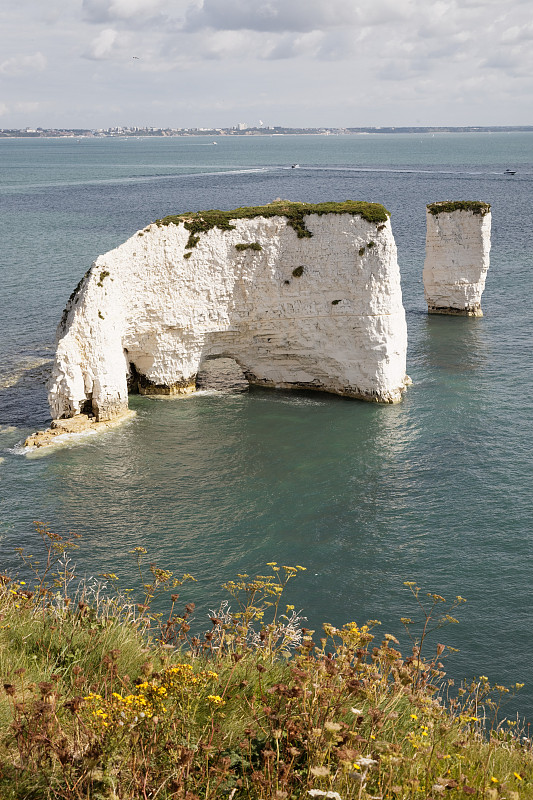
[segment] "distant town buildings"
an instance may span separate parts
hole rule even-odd
[[[173,128],[122,126],[92,129],[82,129],[76,128],[66,129],[44,128],[40,127],[34,128],[29,127],[18,129],[0,129],[0,138],[80,138],[117,137],[121,138],[158,136],[163,137],[207,135],[211,136],[258,135],[341,135],[374,133],[383,134],[430,133],[487,132],[509,132],[513,131],[532,132],[533,126],[476,126],[424,127],[420,126],[406,127],[371,127],[321,128],[294,128],[279,126],[264,126],[261,121],[259,127],[250,127],[243,122],[231,128],[206,128],[202,127],[180,128]]]

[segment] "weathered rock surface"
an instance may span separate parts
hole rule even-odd
[[[199,369],[196,380],[196,390],[215,390],[221,392],[243,392],[249,390],[249,383],[243,371],[234,359],[226,358],[216,358],[205,361]]]
[[[489,266],[491,223],[490,205],[475,201],[445,202],[428,204],[427,213],[426,254],[423,275],[425,293],[429,313],[475,316],[482,316],[481,299]]]
[[[61,443],[68,435],[75,434],[88,434],[101,432],[110,428],[121,422],[126,418],[135,415],[135,411],[127,411],[118,418],[111,420],[99,422],[93,417],[91,417],[86,414],[79,414],[70,418],[58,419],[53,420],[49,428],[43,431],[38,431],[27,438],[24,443],[24,447],[31,448],[39,448]]]
[[[379,224],[355,213],[304,213],[305,231],[299,235],[281,211],[266,206],[265,216],[231,219],[231,228],[210,227],[194,238],[184,219],[171,224],[153,224],[108,253],[99,257],[71,296],[58,331],[58,343],[49,396],[53,418],[71,417],[89,409],[97,420],[111,419],[127,410],[128,388],[146,393],[176,394],[194,391],[203,366],[216,357],[232,358],[239,364],[250,383],[283,388],[311,388],[367,400],[387,403],[399,401],[406,384],[406,328],[395,244],[387,211],[371,203],[384,214]]]

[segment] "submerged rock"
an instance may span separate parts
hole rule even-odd
[[[69,417],[88,410],[100,421],[119,416],[128,408],[128,390],[156,394],[186,394],[201,385],[210,358],[235,358],[250,383],[283,388],[310,388],[377,402],[398,402],[406,384],[406,330],[395,244],[387,211],[381,205],[351,202],[308,205],[278,201],[265,207],[224,212],[201,212],[159,220],[108,253],[99,257],[71,296],[60,325],[49,398],[53,418]]]
[[[475,201],[445,201],[427,205],[426,255],[423,274],[425,294],[428,306],[428,313],[447,314],[469,316],[482,316],[481,299],[489,266],[491,223],[490,204]]]

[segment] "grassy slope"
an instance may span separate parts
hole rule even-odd
[[[425,630],[455,620],[450,614],[463,598],[447,603],[438,595],[424,594],[412,584],[407,585],[424,627],[407,658],[401,655],[396,638],[379,634],[376,622],[358,626],[354,621],[337,630],[326,623],[317,642],[282,599],[287,585],[301,568],[270,566],[267,575],[240,578],[226,585],[235,611],[222,607],[204,635],[191,636],[192,604],[177,612],[179,585],[191,576],[176,577],[153,566],[143,577],[146,595],[137,607],[115,594],[110,597],[93,586],[70,592],[69,574],[56,574],[50,585],[41,577],[30,592],[22,582],[5,579],[0,586],[0,672],[5,687],[0,703],[0,798],[125,798],[255,798],[264,800],[316,796],[351,798],[435,798],[440,797],[533,798],[533,752],[518,725],[498,724],[498,709],[508,690],[490,686],[483,675],[445,705],[441,696],[446,685],[441,661],[446,648],[438,644],[433,657],[421,657],[428,647]],[[168,590],[171,608],[165,617],[150,612],[155,597]],[[404,619],[407,629],[413,634],[413,621]]]

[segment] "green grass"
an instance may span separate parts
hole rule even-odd
[[[390,214],[381,204],[347,200],[339,203],[329,202],[314,204],[285,201],[277,201],[264,206],[238,208],[230,211],[210,210],[167,216],[154,222],[158,226],[183,223],[190,234],[185,248],[191,249],[197,245],[199,234],[207,232],[215,227],[221,230],[231,230],[235,228],[232,222],[239,219],[250,219],[258,217],[270,218],[277,216],[284,216],[299,238],[310,238],[312,234],[305,224],[305,217],[311,214],[319,215],[330,214],[348,214],[361,217],[367,221],[376,224],[386,222]]]
[[[500,720],[509,691],[482,676],[456,690],[447,682],[441,660],[450,649],[434,640],[436,631],[457,622],[455,615],[464,598],[445,599],[406,582],[406,602],[413,606],[412,617],[403,619],[408,645],[405,656],[396,637],[380,632],[378,621],[349,622],[340,628],[325,623],[319,633],[306,628],[285,597],[291,581],[303,568],[268,564],[264,575],[242,575],[224,585],[229,597],[204,625],[193,622],[194,604],[179,605],[182,583],[193,580],[144,563],[146,551],[138,546],[133,552],[143,589],[135,604],[117,591],[115,574],[101,576],[112,589],[76,582],[70,563],[62,558],[76,543],[51,534],[43,525],[37,530],[49,551],[42,568],[22,553],[27,570],[34,575],[34,586],[3,577],[0,582],[0,675],[5,688],[0,700],[0,797],[4,800],[147,800],[151,798],[189,800],[288,800],[313,796],[345,800],[414,800],[444,797],[522,800],[533,799],[533,751],[519,722]],[[168,597],[168,611],[154,614],[153,603]]]
[[[103,287],[103,282],[107,276],[111,275],[109,271],[104,269],[100,272],[99,281],[97,282],[97,286],[102,287]]]
[[[457,211],[469,211],[476,215],[483,216],[490,212],[490,204],[479,201],[443,201],[432,203],[427,205],[427,209],[432,215],[436,216],[441,213],[451,213]]]

